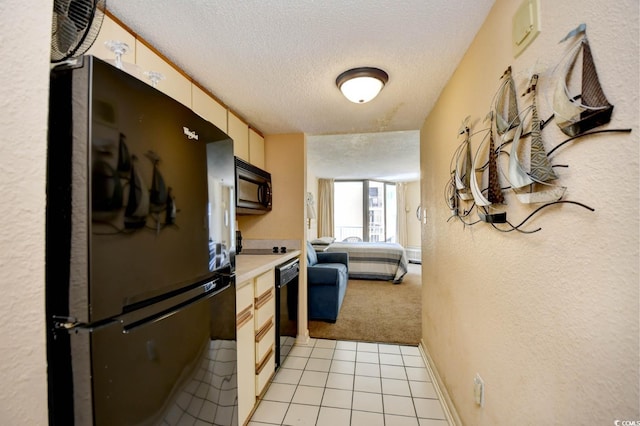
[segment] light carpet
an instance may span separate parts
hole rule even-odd
[[[335,324],[319,321],[309,321],[309,328],[310,336],[314,338],[417,345],[421,338],[421,265],[415,264],[409,264],[409,270],[401,284],[395,285],[388,281],[358,280],[349,280],[344,300]]]

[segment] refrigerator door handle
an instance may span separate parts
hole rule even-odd
[[[88,324],[86,323],[78,322],[77,318],[73,317],[57,316],[52,316],[53,321],[54,331],[64,330],[70,333],[90,333],[122,322],[117,318],[108,318],[104,320]]]
[[[204,292],[174,305],[170,307],[151,314],[145,317],[132,322],[123,326],[123,333],[129,333],[145,325],[156,323],[163,320],[200,301],[210,298],[228,287],[217,287],[213,281],[201,285],[204,291]],[[121,321],[124,323],[124,317],[121,317]]]
[[[206,282],[197,287],[198,293],[168,307],[156,310],[140,318],[144,308],[142,309],[107,318],[89,323],[79,322],[76,317],[70,316],[52,316],[54,332],[61,331],[71,333],[90,333],[115,325],[121,324],[123,333],[128,333],[144,325],[158,322],[169,317],[198,302],[209,298],[222,291],[231,285],[231,279],[233,275],[220,276],[222,282],[218,279]],[[152,311],[152,305],[150,305],[145,308]],[[192,294],[196,289],[191,290]]]

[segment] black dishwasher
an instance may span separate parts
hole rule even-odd
[[[295,258],[275,267],[276,301],[276,368],[278,368],[283,360],[282,347],[287,336],[291,336],[295,337],[297,333],[297,324],[299,269],[299,259]]]

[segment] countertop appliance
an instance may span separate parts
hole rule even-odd
[[[298,290],[300,265],[297,257],[275,267],[276,304],[275,324],[276,332],[276,369],[280,366],[287,354],[283,353],[285,346],[290,349],[291,345],[283,345],[285,336],[290,336],[295,337],[297,333]]]
[[[235,181],[237,190],[236,195],[236,206],[238,214],[264,214],[272,210],[272,190],[271,177],[270,173],[263,170],[236,157],[235,159],[236,171]]]
[[[235,169],[232,140],[221,130],[158,90],[101,60],[86,55],[77,63],[58,67],[51,71],[47,190],[46,243],[46,303],[49,412],[51,425],[137,425],[176,424],[197,419],[207,424],[237,425],[236,337],[235,332]]]

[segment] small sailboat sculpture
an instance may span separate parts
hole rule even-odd
[[[455,154],[455,164],[454,177],[456,190],[458,197],[462,200],[472,200],[473,198],[470,185],[470,181],[472,173],[472,160],[469,123],[470,117],[466,117],[461,126],[459,131],[459,135],[465,134],[464,140],[458,148]]]
[[[489,223],[506,223],[508,218],[505,211],[496,211],[497,206],[504,203],[504,197],[499,180],[497,162],[497,153],[495,147],[493,128],[497,126],[494,119],[495,114],[492,110],[487,117],[490,119],[490,126],[487,136],[480,144],[473,159],[473,171],[471,175],[471,188],[474,200],[476,204],[479,218],[483,221]],[[486,197],[480,187],[476,172],[488,169],[488,188]],[[481,165],[481,154],[487,143],[488,139],[488,160],[485,165]]]
[[[501,78],[502,83],[498,91],[494,109],[495,113],[495,117],[496,131],[498,135],[503,135],[511,129],[517,127],[520,123],[517,104],[515,83],[513,79],[511,66],[509,66]]]
[[[521,148],[524,119],[515,131],[510,153],[508,179],[519,201],[526,204],[535,203],[547,203],[559,201],[566,191],[566,187],[560,186],[551,182],[559,178],[552,167],[544,147],[541,129],[541,124],[538,114],[536,101],[538,74],[532,76],[527,93],[531,93],[531,104],[525,112],[525,117],[531,113],[530,128],[530,141],[529,170],[527,171],[521,160]]]
[[[580,35],[579,39],[569,52],[565,61],[560,64],[560,77],[557,82],[553,97],[553,106],[556,122],[560,129],[568,136],[576,136],[609,122],[611,117],[614,106],[609,103],[604,93],[600,83],[588,40],[586,34],[586,25],[582,24],[567,35],[561,42],[573,37]],[[574,95],[570,93],[571,77],[580,72],[581,93]],[[578,67],[578,58],[582,53],[582,66]]]

